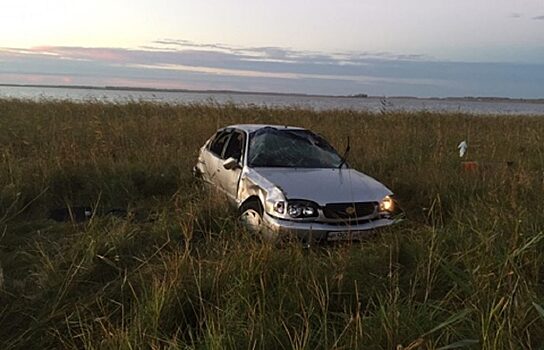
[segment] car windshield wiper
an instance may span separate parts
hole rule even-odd
[[[342,160],[338,167],[338,168],[342,168],[342,166],[346,163],[349,153],[351,147],[350,146],[350,139],[348,135],[347,140],[347,145],[343,157],[342,155]]]

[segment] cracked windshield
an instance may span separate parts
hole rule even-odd
[[[334,149],[330,144],[321,137],[307,130],[281,130],[273,128],[264,128],[251,134],[250,139],[248,165],[251,167],[288,167],[311,168],[338,168],[342,163],[342,158]]]

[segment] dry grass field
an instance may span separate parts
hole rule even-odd
[[[0,281],[0,349],[392,349],[542,349],[544,341],[544,117],[473,116],[464,114],[389,112],[378,114],[338,110],[320,112],[293,108],[277,109],[214,104],[176,105],[136,102],[122,104],[0,100]],[[304,248],[295,243],[282,247],[261,243],[238,226],[236,212],[190,177],[199,146],[220,126],[245,122],[298,125],[320,133],[342,152],[348,136],[351,140],[350,165],[380,180],[394,191],[405,216],[404,222],[360,243]],[[71,206],[91,206],[97,215],[84,223],[56,222],[47,218],[50,209]],[[469,141],[468,159],[480,162],[477,171],[462,171],[457,146],[461,140]],[[129,211],[127,218],[101,214],[112,207]]]

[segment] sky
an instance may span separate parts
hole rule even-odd
[[[338,0],[334,1],[190,0],[96,0],[92,1],[70,0],[4,0],[0,14],[0,83],[147,87],[210,90],[231,90],[341,95],[364,93],[377,96],[413,96],[424,97],[495,96],[521,98],[544,98],[544,0]]]

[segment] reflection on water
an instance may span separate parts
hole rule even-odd
[[[289,106],[319,110],[336,109],[347,109],[379,112],[399,110],[416,111],[435,111],[464,112],[480,114],[513,114],[544,115],[544,103],[508,101],[487,101],[445,100],[402,98],[353,98],[275,95],[253,94],[219,93],[169,92],[132,91],[85,89],[14,87],[0,87],[0,98],[5,97],[23,98],[36,100],[43,99],[50,99],[84,101],[93,100],[97,101],[122,102],[144,100],[181,104],[192,103],[203,103],[212,101],[216,103],[233,103],[237,105],[249,106],[253,105],[273,107]]]

